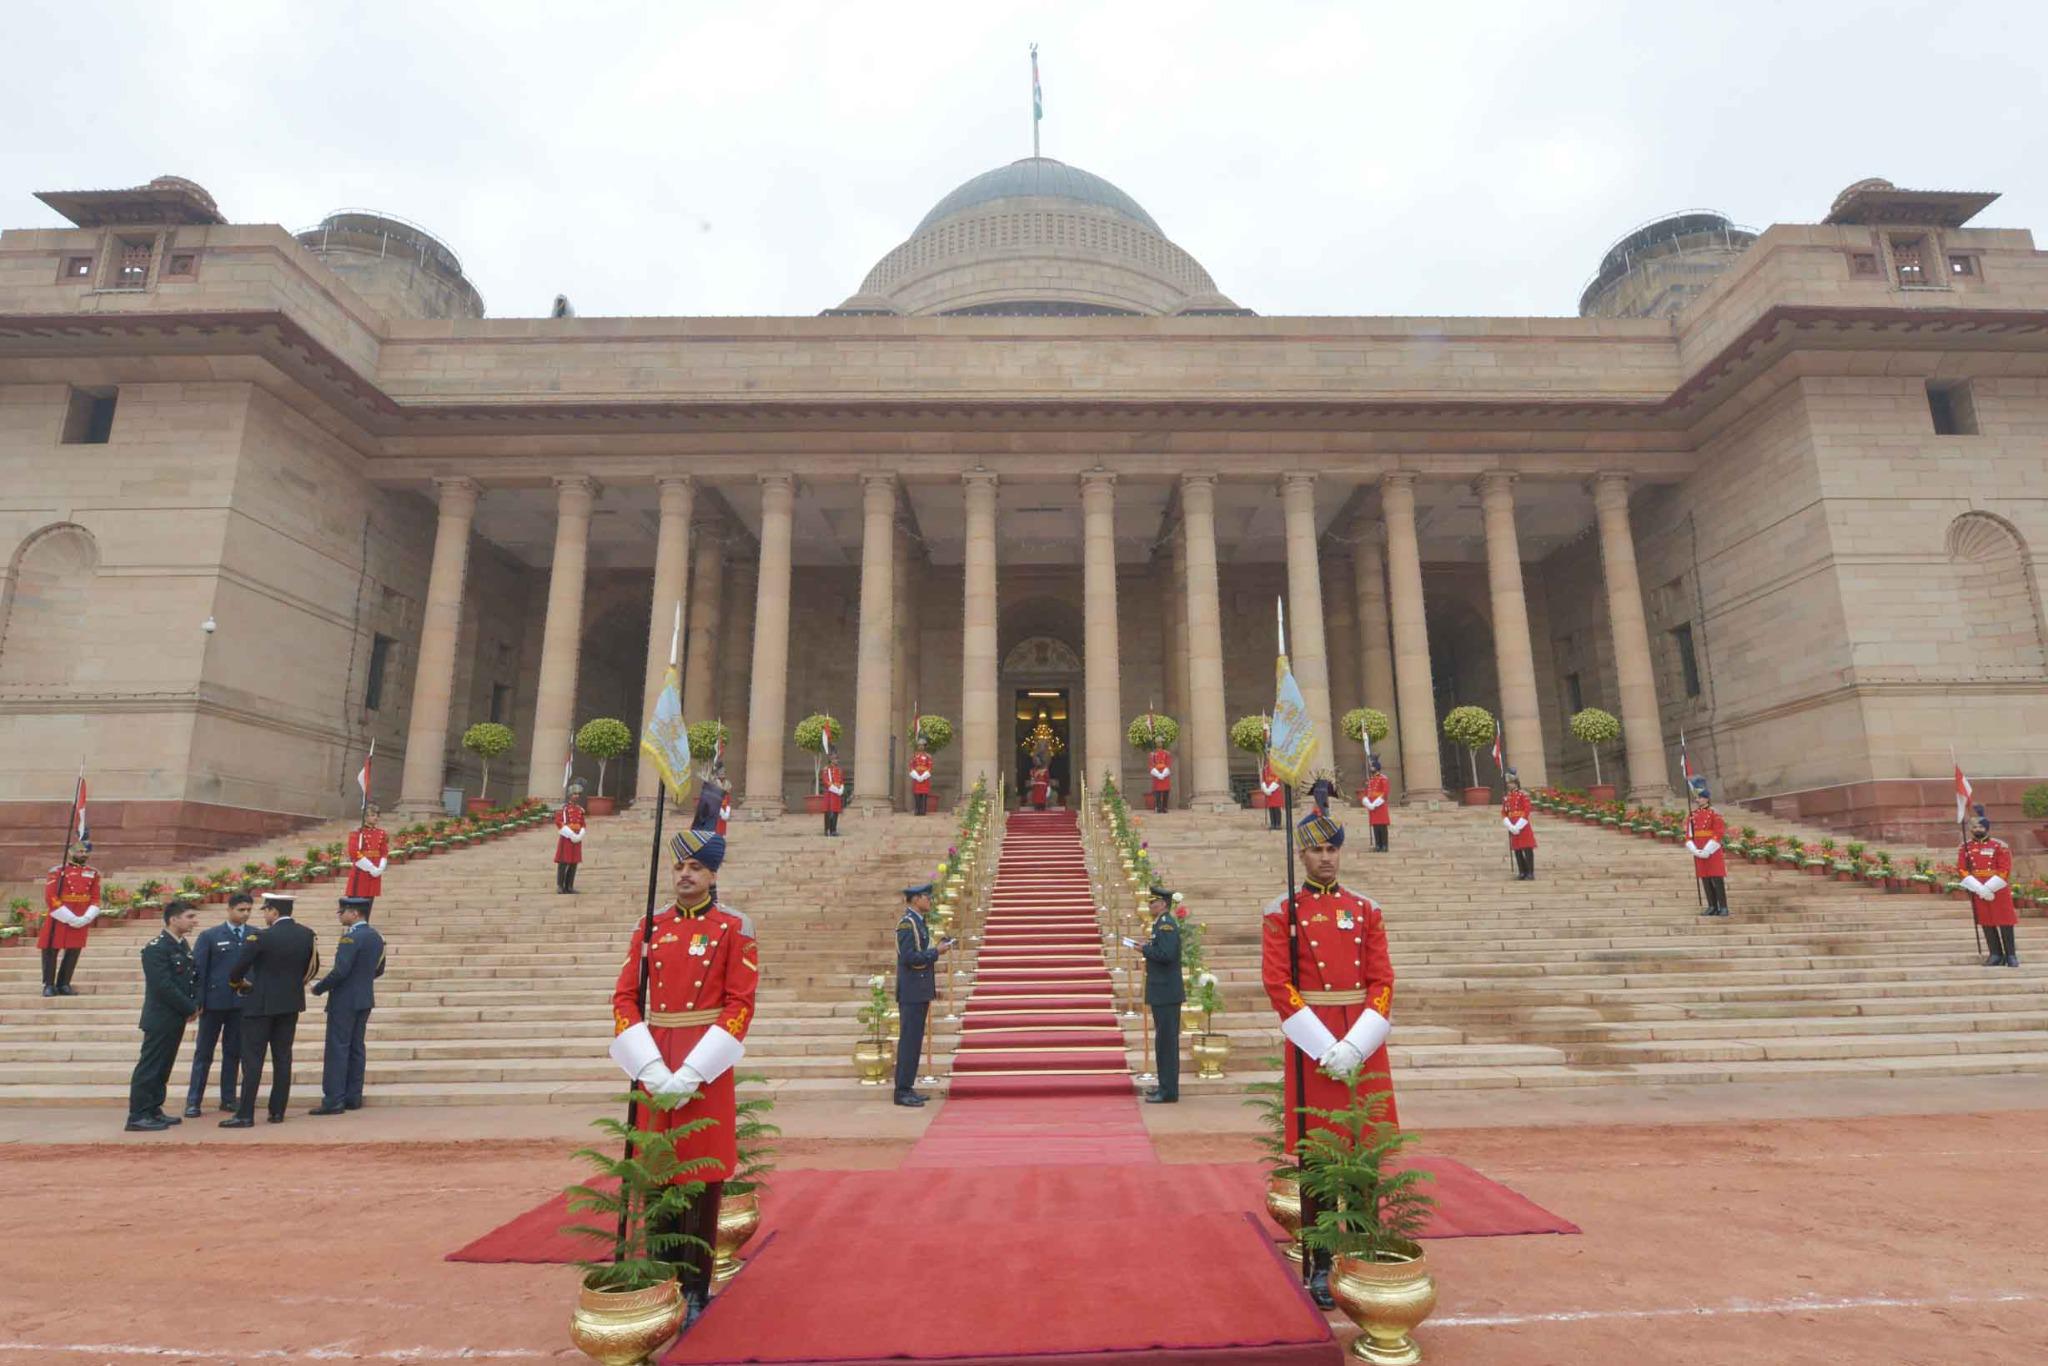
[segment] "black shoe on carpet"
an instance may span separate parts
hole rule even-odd
[[[153,1116],[144,1116],[137,1118],[129,1118],[124,1127],[127,1132],[155,1132],[162,1131],[170,1127],[168,1123]]]
[[[191,1104],[184,1108],[183,1116],[187,1118],[198,1118],[202,1116],[203,1112],[201,1107],[196,1104]]]
[[[345,1106],[332,1106],[324,1104],[319,1107],[306,1111],[309,1116],[330,1116],[345,1113]]]
[[[254,1123],[253,1119],[234,1116],[219,1122],[218,1128],[233,1129],[253,1127]]]

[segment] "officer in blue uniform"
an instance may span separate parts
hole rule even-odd
[[[239,890],[229,897],[226,921],[199,934],[193,952],[201,996],[201,1009],[184,1112],[186,1118],[199,1118],[217,1046],[220,1052],[220,1111],[230,1113],[236,1109],[242,1055],[240,1029],[242,998],[230,982],[230,967],[249,933],[248,923],[253,907],[253,895]]]
[[[1178,1098],[1179,1052],[1179,1008],[1187,997],[1182,972],[1182,941],[1175,909],[1179,896],[1166,888],[1150,887],[1151,906],[1154,916],[1148,941],[1141,944],[1133,940],[1124,941],[1143,955],[1146,965],[1144,1000],[1152,1012],[1155,1038],[1157,1086],[1144,1097],[1148,1103],[1176,1103]]]
[[[926,882],[904,889],[906,904],[897,929],[897,966],[895,990],[901,1016],[894,1081],[894,1104],[907,1107],[922,1106],[927,1099],[913,1090],[929,1009],[936,995],[936,964],[943,953],[953,945],[951,938],[934,942],[925,916],[930,910],[934,883]]]
[[[366,1061],[366,1031],[374,1000],[374,982],[385,970],[385,944],[380,934],[366,922],[372,904],[369,898],[345,896],[340,898],[337,914],[342,930],[331,970],[311,987],[312,994],[326,997],[326,1028],[322,1078],[322,1103],[309,1115],[333,1115],[362,1108]]]

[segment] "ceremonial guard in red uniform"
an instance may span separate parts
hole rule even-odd
[[[1284,822],[1283,812],[1284,800],[1281,794],[1281,783],[1268,758],[1262,760],[1259,778],[1259,787],[1265,801],[1269,819],[1269,829],[1280,830]]]
[[[726,824],[730,817],[731,807],[729,783],[725,770],[722,747],[701,779],[697,800],[690,823],[690,828],[698,830],[711,830],[722,836],[726,833]]]
[[[708,1118],[715,1124],[676,1143],[678,1161],[712,1158],[717,1168],[677,1173],[677,1184],[701,1180],[707,1184],[676,1231],[703,1239],[705,1248],[685,1251],[677,1268],[693,1321],[708,1296],[722,1185],[737,1168],[735,1066],[745,1054],[743,1041],[753,1021],[759,974],[758,950],[750,918],[715,901],[714,883],[725,853],[725,840],[707,830],[693,830],[673,836],[675,900],[653,917],[653,941],[649,950],[647,1007],[643,1013],[638,1000],[640,961],[646,926],[638,919],[612,996],[615,1036],[609,1051],[630,1079],[653,1095],[686,1098],[672,1109],[637,1115],[637,1123],[660,1133]]]
[[[347,843],[347,856],[351,867],[344,896],[373,901],[381,892],[381,878],[388,867],[390,844],[389,834],[377,825],[378,809],[374,805],[365,807],[361,828],[350,833]],[[370,911],[366,910],[362,913],[367,918]]]
[[[558,838],[554,859],[557,870],[557,889],[559,894],[575,894],[574,881],[582,857],[581,850],[587,831],[587,814],[580,802],[585,790],[579,782],[569,786],[567,797],[556,818]]]
[[[1154,748],[1149,757],[1149,772],[1151,779],[1151,793],[1155,812],[1163,814],[1169,810],[1172,772],[1172,756],[1166,748]]]
[[[1029,800],[1035,810],[1042,812],[1047,809],[1050,786],[1050,774],[1049,769],[1042,760],[1035,760],[1029,776],[1028,791]]]
[[[823,798],[823,829],[826,836],[836,837],[838,833],[839,814],[843,811],[846,786],[844,771],[839,764],[836,749],[832,748],[828,739],[825,754],[825,762],[819,776],[821,794]]]
[[[2016,911],[2010,884],[2014,861],[2009,845],[1990,836],[1991,824],[1982,805],[1975,805],[1969,828],[1969,837],[1959,848],[1956,866],[1961,886],[1970,894],[1975,922],[1982,929],[1989,952],[1985,966],[2020,966],[2016,948]]]
[[[1375,755],[1369,759],[1371,775],[1367,781],[1363,803],[1366,808],[1375,852],[1387,852],[1389,848],[1390,822],[1390,780],[1384,775],[1379,757]]]
[[[1726,893],[1726,866],[1723,844],[1727,831],[1726,820],[1711,807],[1708,787],[1703,779],[1695,778],[1691,782],[1693,810],[1690,814],[1686,846],[1694,861],[1694,869],[1703,889],[1706,906],[1702,914],[1711,917],[1728,916]]]
[[[1295,1152],[1299,1107],[1342,1110],[1350,1105],[1352,1080],[1368,1095],[1384,1093],[1384,1121],[1398,1123],[1387,1054],[1394,977],[1380,908],[1371,900],[1342,886],[1337,879],[1345,830],[1334,818],[1311,812],[1293,832],[1305,873],[1291,916],[1285,895],[1266,906],[1262,921],[1262,982],[1290,1045],[1283,1068],[1287,1152]],[[1318,1253],[1311,1288],[1318,1304],[1329,1307],[1328,1256]],[[1298,934],[1298,953],[1290,953],[1290,932]],[[1296,1050],[1312,1064],[1296,1069]],[[1316,1217],[1304,1201],[1304,1226]],[[1309,1115],[1309,1128],[1331,1127]],[[1297,958],[1299,980],[1290,978]]]
[[[90,842],[82,840],[71,848],[68,862],[51,868],[44,884],[46,914],[35,941],[41,951],[43,997],[77,995],[71,983],[76,965],[88,938],[89,928],[101,915],[101,875],[86,863],[90,853]]]
[[[932,791],[933,765],[932,756],[923,748],[923,739],[920,734],[919,747],[910,764],[908,775],[910,780],[915,814],[919,816],[927,815]]]
[[[1534,880],[1536,839],[1531,820],[1532,806],[1531,799],[1522,789],[1516,770],[1509,768],[1505,773],[1507,788],[1501,808],[1503,823],[1509,834],[1509,845],[1517,871],[1516,880]]]

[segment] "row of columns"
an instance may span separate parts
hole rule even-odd
[[[1395,731],[1378,751],[1406,802],[1443,796],[1412,471],[1382,477],[1380,522],[1361,526],[1353,547],[1349,593],[1326,622],[1312,473],[1283,474],[1291,663],[1318,733],[1334,744],[1332,677],[1395,706]],[[1183,763],[1194,805],[1221,806],[1230,801],[1214,473],[1189,473],[1179,483],[1180,524],[1162,580],[1167,709],[1184,720]],[[884,808],[889,795],[891,718],[903,711],[910,603],[895,475],[878,472],[862,476],[862,544],[853,751],[857,807]],[[780,472],[760,474],[761,516],[745,733],[764,738],[745,754],[744,789],[752,816],[780,813],[787,698],[795,477]],[[693,523],[694,487],[688,475],[662,479],[643,723],[657,698],[687,581],[684,715],[702,718],[711,704],[719,636],[721,539],[715,524]],[[422,629],[401,799],[412,807],[438,800],[477,483],[464,477],[437,482],[439,516]],[[555,479],[557,522],[529,768],[529,791],[553,795],[553,764],[569,752],[595,482],[583,475]],[[1609,472],[1592,480],[1633,795],[1654,796],[1664,789],[1661,732],[1628,512],[1627,476]],[[978,469],[964,474],[961,744],[964,781],[998,778],[1003,754],[999,731],[995,472]],[[1548,780],[1516,523],[1513,474],[1497,471],[1479,479],[1506,749],[1530,786]],[[1099,469],[1082,475],[1085,769],[1093,783],[1120,769],[1123,732],[1114,527],[1115,474]],[[643,765],[637,794],[651,800],[658,777]],[[1332,668],[1331,637],[1347,655]]]

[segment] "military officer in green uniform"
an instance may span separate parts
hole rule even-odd
[[[1179,1052],[1179,1010],[1186,996],[1182,970],[1182,944],[1177,907],[1181,899],[1178,893],[1156,886],[1150,888],[1152,922],[1149,939],[1143,943],[1127,938],[1123,943],[1141,953],[1146,963],[1144,1000],[1153,1013],[1157,1084],[1145,1097],[1147,1103],[1176,1103],[1178,1098]]]
[[[182,1122],[163,1111],[169,1077],[187,1024],[199,1014],[198,972],[187,939],[198,923],[197,909],[183,900],[172,900],[163,909],[163,931],[141,950],[145,995],[139,1023],[144,1039],[132,1076],[126,1131],[159,1132]]]

